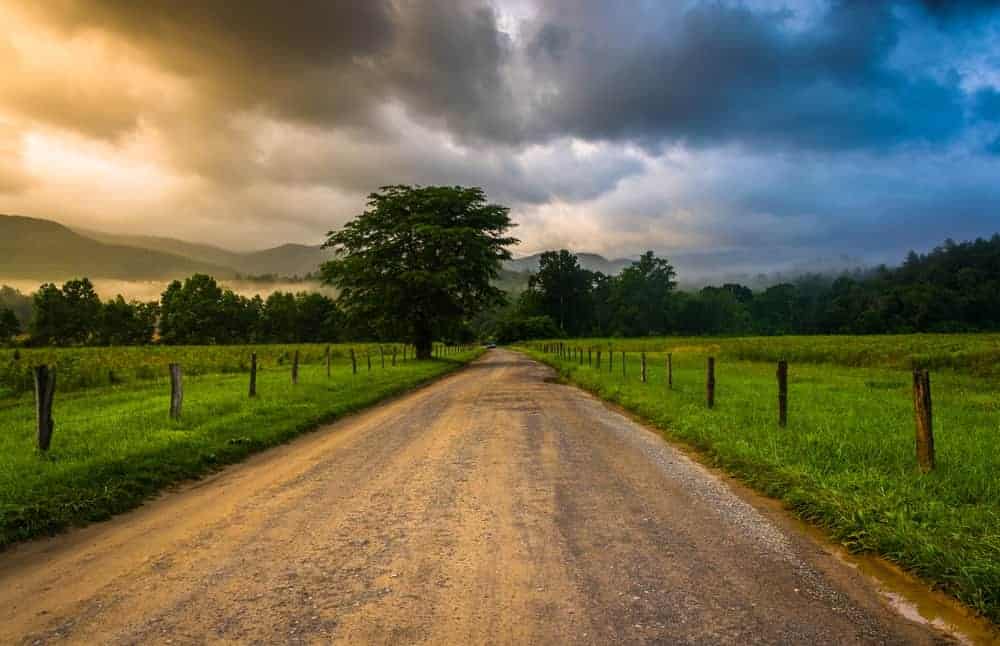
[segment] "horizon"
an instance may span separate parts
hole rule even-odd
[[[0,41],[5,84],[0,93],[0,210],[114,234],[168,237],[243,252],[268,248],[277,240],[312,246],[364,209],[365,195],[388,183],[476,185],[512,211],[520,258],[559,247],[615,258],[634,258],[647,249],[727,273],[769,273],[845,255],[866,266],[897,263],[908,250],[926,251],[948,238],[990,237],[1000,227],[1000,44],[1000,9],[991,1],[956,4],[910,0],[874,4],[811,0],[696,1],[609,9],[604,3],[545,0],[438,2],[410,6],[387,1],[355,6],[308,2],[289,12],[258,2],[231,16],[207,3],[180,8],[154,1],[138,11],[87,0],[44,6],[17,0],[0,8],[0,19],[13,27]]]

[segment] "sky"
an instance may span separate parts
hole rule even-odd
[[[1000,232],[1000,1],[640,0],[625,2],[582,0],[301,0],[291,4],[262,0],[147,0],[137,3],[109,0],[0,0],[0,210],[113,232],[164,235],[240,249],[261,248],[285,242],[315,243],[363,210],[366,195],[387,183],[482,185],[491,200],[510,206],[521,255],[561,247],[619,257],[654,249],[691,272],[758,272],[805,268],[848,257],[852,263],[898,262],[908,249],[927,250],[949,237],[959,240]]]

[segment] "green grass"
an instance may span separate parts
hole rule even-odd
[[[607,340],[566,341],[567,346],[603,347],[601,370],[540,352],[541,343],[523,349],[557,368],[567,380],[632,411],[667,433],[699,449],[709,460],[767,494],[781,499],[802,517],[824,527],[851,550],[879,553],[950,593],[998,624],[1000,619],[1000,380],[983,377],[974,360],[967,365],[947,357],[988,355],[997,351],[997,335],[946,336],[937,347],[932,336],[751,339],[612,339],[615,348],[673,349],[674,391],[666,388],[665,352],[647,353],[649,382],[640,383],[640,353],[629,352],[625,378],[621,374],[621,353],[616,351],[614,372],[608,372]],[[932,372],[937,469],[926,476],[918,472],[915,459],[911,372],[901,368],[920,355],[939,368]],[[789,427],[782,429],[777,425],[777,391],[774,362],[740,360],[746,358],[790,358]],[[710,411],[705,404],[706,355],[716,354],[716,407]]]
[[[214,374],[185,377],[182,420],[168,420],[169,383],[164,377],[67,393],[57,391],[53,413],[55,426],[51,448],[45,455],[35,449],[33,397],[29,394],[0,401],[0,548],[20,540],[60,530],[70,525],[99,520],[134,507],[166,485],[202,474],[289,439],[320,424],[450,372],[480,353],[472,351],[433,361],[408,361],[382,370],[376,360],[370,374],[362,361],[357,375],[352,375],[349,362],[335,362],[330,379],[321,363],[301,365],[298,385],[292,386],[288,368],[269,367],[258,373],[258,398],[247,398],[247,374]]]
[[[251,345],[177,346],[148,345],[144,346],[106,347],[0,349],[0,399],[30,391],[33,387],[32,366],[48,363],[56,368],[59,392],[66,392],[88,388],[155,379],[166,375],[168,363],[179,362],[187,375],[242,373],[248,372],[251,352],[257,352],[259,364],[265,369],[289,364],[296,350],[300,351],[300,363],[320,363],[324,361],[326,348],[330,346],[332,359],[346,361],[353,347],[360,363],[366,363],[366,353],[371,353],[373,362],[380,366],[379,344],[273,344]],[[382,344],[387,363],[393,347],[397,349],[397,359],[402,358],[402,346]]]
[[[567,346],[603,348],[606,354],[609,343],[615,350],[637,351],[644,350],[703,353],[710,352],[720,358],[751,361],[775,361],[783,359],[796,363],[825,363],[841,366],[909,369],[914,362],[931,369],[947,369],[1000,381],[1000,334],[936,334],[837,336],[698,337],[689,337],[576,339],[563,341]]]

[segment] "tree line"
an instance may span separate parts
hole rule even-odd
[[[669,261],[649,251],[615,277],[582,268],[576,256],[566,250],[546,252],[541,256],[539,270],[531,278],[527,289],[512,303],[481,315],[476,321],[478,330],[504,343],[519,339],[569,336],[723,335],[846,334],[1000,331],[1000,233],[990,238],[960,243],[950,240],[926,254],[910,253],[900,267],[882,267],[835,276],[814,274],[756,291],[734,282],[693,291],[678,290],[675,271]]]
[[[51,283],[43,284],[31,297],[31,314],[26,326],[11,306],[0,307],[0,341],[9,341],[25,329],[28,334],[27,345],[71,346],[76,345],[141,345],[158,341],[165,344],[203,345],[208,344],[332,342],[342,339],[345,332],[340,311],[333,299],[315,292],[288,293],[276,291],[263,300],[260,296],[248,298],[220,286],[214,278],[203,274],[196,274],[186,279],[170,283],[158,301],[126,301],[121,295],[102,302],[88,278],[69,280],[60,287]],[[24,297],[12,290],[1,294],[7,300],[22,305]]]
[[[615,277],[588,270],[567,250],[545,252],[525,291],[512,300],[466,316],[450,300],[459,271],[400,271],[411,284],[386,280],[386,261],[406,257],[404,252],[379,250],[379,257],[348,265],[343,260],[324,267],[328,279],[354,298],[346,306],[322,294],[273,292],[268,298],[242,296],[220,286],[212,277],[200,274],[170,284],[157,302],[135,302],[119,297],[102,303],[87,278],[68,281],[60,287],[48,282],[29,298],[8,287],[0,288],[0,342],[9,341],[26,329],[29,345],[138,345],[157,341],[167,344],[200,344],[326,342],[405,337],[415,321],[428,330],[432,327],[416,318],[422,312],[449,312],[449,321],[433,323],[433,337],[463,342],[491,338],[500,342],[564,336],[851,334],[988,331],[1000,329],[1000,236],[960,243],[950,240],[926,254],[910,253],[898,268],[882,267],[834,276],[813,274],[755,291],[736,282],[689,291],[678,290],[675,270],[668,260],[649,251]],[[502,295],[483,286],[497,274],[486,269],[477,278],[482,300],[496,304]],[[437,244],[423,246],[434,263],[441,263]],[[398,309],[383,313],[386,301],[398,304]],[[426,306],[430,294],[437,300]]]

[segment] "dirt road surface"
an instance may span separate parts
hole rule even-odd
[[[132,513],[64,535],[22,545],[0,555],[0,643],[154,644],[236,643],[455,644],[951,644],[949,638],[907,621],[884,606],[870,583],[771,512],[758,510],[723,482],[641,426],[576,389],[550,382],[551,370],[511,352],[496,350],[465,370],[428,387],[332,425],[163,497]]]

